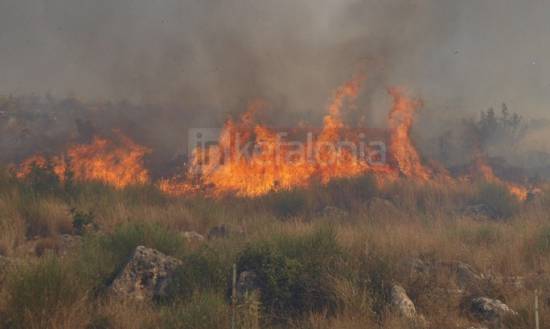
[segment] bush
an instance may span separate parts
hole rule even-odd
[[[73,229],[76,234],[81,235],[88,232],[90,228],[94,230],[98,229],[97,228],[97,224],[95,222],[95,215],[90,211],[88,212],[84,211],[80,211],[74,208],[70,210],[72,217],[72,223]]]
[[[163,328],[170,329],[178,329],[182,328],[195,329],[225,329],[230,327],[230,317],[229,308],[222,296],[207,293],[205,294],[197,294],[187,303],[169,308],[163,315]]]
[[[17,202],[18,211],[25,221],[27,237],[41,236],[45,237],[57,234],[71,233],[72,229],[70,214],[66,204],[62,200],[52,197],[40,197],[33,195],[23,195]]]
[[[331,283],[333,278],[342,274],[336,271],[343,255],[337,243],[334,232],[329,228],[323,228],[312,234],[300,237],[279,237],[270,242],[262,242],[251,245],[242,252],[238,259],[237,265],[239,272],[250,271],[256,273],[261,292],[261,303],[267,313],[279,318],[285,318],[315,311],[333,311],[337,305],[336,296],[333,292]]]
[[[259,200],[265,207],[269,211],[282,218],[286,218],[296,216],[305,213],[308,209],[308,199],[306,195],[307,191],[299,189],[293,189],[295,190],[282,191],[271,193]]]
[[[54,171],[54,164],[50,161],[46,161],[45,166],[40,166],[35,163],[31,165],[29,174],[25,177],[24,182],[27,189],[32,193],[44,194],[45,193],[55,193],[57,194],[63,191],[62,185],[60,180]]]
[[[136,247],[141,245],[155,249],[165,254],[178,257],[182,255],[184,247],[183,240],[177,232],[172,232],[158,224],[139,222],[121,225],[113,234],[102,236],[86,236],[83,242],[80,255],[76,265],[81,275],[95,288],[101,288],[105,285],[110,283],[111,281],[134,251]]]
[[[535,238],[535,246],[536,250],[539,255],[544,255],[550,252],[550,227],[545,227],[538,232]]]
[[[23,329],[38,328],[79,328],[85,325],[83,302],[86,293],[81,289],[78,281],[67,267],[60,263],[58,259],[52,256],[48,256],[37,264],[15,271],[10,277],[7,284],[7,289],[8,308],[6,314],[10,328],[19,328]]]
[[[518,199],[504,186],[500,184],[490,183],[483,183],[477,187],[475,196],[472,203],[483,204],[491,208],[499,218],[509,218],[515,215],[519,211],[520,205]]]
[[[176,232],[170,230],[156,223],[147,223],[139,221],[123,225],[116,229],[114,233],[103,239],[104,247],[122,258],[126,258],[132,254],[136,247],[142,245],[159,251],[165,254],[175,256],[181,255],[183,251],[183,238]]]
[[[324,197],[326,205],[330,205],[345,209],[351,209],[356,205],[364,202],[376,196],[378,191],[376,181],[373,176],[368,175],[366,176],[340,179],[329,182],[326,187],[326,194]]]
[[[183,260],[183,264],[176,272],[168,290],[170,294],[167,301],[180,300],[186,300],[196,294],[201,294],[207,292],[216,292],[223,293],[226,288],[228,280],[228,275],[230,271],[230,265],[226,263],[219,253],[214,250],[208,248],[188,255]]]

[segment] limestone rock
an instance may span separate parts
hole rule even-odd
[[[486,297],[477,297],[472,300],[470,304],[469,311],[472,316],[478,320],[495,325],[501,325],[504,320],[509,317],[517,315],[517,313],[508,306],[499,300],[495,299],[491,299]]]
[[[416,309],[414,304],[407,294],[404,288],[398,285],[393,285],[391,291],[391,302],[393,310],[402,317],[406,319],[412,320],[416,320],[417,316]]]
[[[153,298],[166,296],[166,289],[177,268],[182,265],[181,261],[175,258],[165,255],[159,251],[142,246],[138,246],[126,265],[113,282],[111,286],[111,292],[116,296],[123,298],[131,298],[137,300],[148,300]]]
[[[193,231],[188,231],[190,232],[183,232],[182,235],[185,240],[185,241],[193,243],[199,243],[205,241],[205,237],[202,235],[198,233]]]

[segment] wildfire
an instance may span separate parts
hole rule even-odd
[[[388,156],[368,143],[365,147],[364,135],[365,129],[354,129],[346,125],[343,118],[343,111],[348,104],[353,104],[361,89],[363,78],[358,76],[337,89],[328,104],[322,127],[317,133],[309,132],[304,142],[292,143],[285,139],[286,135],[255,121],[255,113],[263,107],[263,102],[252,102],[246,112],[237,120],[228,120],[221,132],[217,146],[198,147],[192,151],[190,164],[182,175],[157,181],[158,188],[170,195],[182,195],[202,193],[216,197],[231,194],[243,197],[257,197],[270,192],[308,186],[317,182],[323,184],[339,178],[348,178],[368,174],[374,175],[379,183],[393,181],[401,176],[421,182],[435,182],[451,184],[461,179],[451,177],[446,170],[435,164],[425,165],[410,136],[416,112],[422,105],[421,101],[407,96],[403,90],[394,87],[388,90],[393,102],[388,118]],[[118,188],[150,182],[149,172],[144,166],[144,157],[151,152],[118,132],[115,141],[96,136],[90,144],[72,146],[63,155],[47,158],[39,155],[31,157],[18,166],[17,177],[22,179],[30,175],[34,167],[49,169],[63,181],[69,177],[77,181],[98,181]],[[527,188],[504,181],[495,175],[491,168],[480,155],[474,163],[479,176],[488,181],[504,185],[521,200],[527,199]],[[389,161],[369,161],[380,156]]]
[[[95,137],[90,144],[76,145],[69,148],[64,156],[56,156],[48,159],[40,155],[29,158],[20,165],[15,176],[21,179],[27,177],[32,171],[33,167],[45,169],[50,166],[61,181],[65,181],[69,173],[75,181],[98,181],[119,188],[123,188],[129,185],[138,184],[144,184],[149,182],[149,172],[144,168],[143,157],[151,151],[135,143],[130,139],[118,132],[116,142],[99,137]]]
[[[392,134],[391,151],[398,164],[398,169],[385,164],[372,165],[360,156],[352,143],[351,147],[338,147],[338,143],[343,139],[358,142],[360,137],[345,125],[342,118],[342,111],[347,102],[353,102],[358,95],[362,81],[362,77],[358,77],[337,89],[328,106],[328,114],[324,117],[322,130],[317,136],[306,143],[305,148],[299,148],[286,144],[276,132],[263,125],[254,123],[253,116],[257,109],[257,104],[252,105],[237,123],[230,119],[223,129],[217,146],[194,150],[187,181],[168,180],[162,181],[160,185],[163,190],[171,194],[184,194],[198,186],[204,186],[217,196],[229,193],[247,197],[255,197],[274,191],[306,186],[316,181],[326,184],[336,178],[354,177],[372,172],[380,180],[395,179],[401,173],[406,176],[428,180],[431,174],[420,162],[420,158],[409,138],[414,112],[418,106],[417,102],[409,99],[403,94],[393,90],[390,92],[394,97],[394,109],[390,116]],[[247,143],[258,146],[253,154],[244,153],[237,145]],[[194,180],[196,184],[189,184],[188,180]]]

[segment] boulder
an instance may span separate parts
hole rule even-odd
[[[402,317],[409,320],[417,320],[417,314],[416,309],[414,304],[407,294],[404,288],[399,285],[393,285],[391,291],[391,305],[394,312],[398,314]]]
[[[471,300],[469,310],[470,315],[476,319],[485,323],[489,323],[493,325],[500,326],[506,318],[517,315],[517,313],[505,304],[499,300],[495,299],[491,299],[486,297],[478,297]]]
[[[455,288],[462,293],[479,287],[487,280],[485,276],[475,271],[473,267],[468,264],[458,261],[426,261],[416,258],[410,260],[405,263],[405,267],[408,267],[410,275],[414,278],[423,277],[430,279],[437,278],[445,278],[444,282],[451,282],[455,287],[439,287],[442,288]]]
[[[462,262],[456,261],[449,262],[440,262],[439,266],[448,271],[450,275],[454,278],[457,286],[462,290],[466,290],[480,286],[484,279],[484,276],[476,272],[471,265]]]
[[[128,262],[113,282],[110,288],[113,295],[122,298],[130,298],[136,300],[150,300],[154,298],[163,297],[167,295],[166,289],[174,274],[177,268],[182,265],[181,261],[175,258],[165,255],[159,251],[142,246],[138,246]]]
[[[59,256],[65,256],[78,249],[81,243],[81,237],[76,235],[63,234],[55,236],[43,238],[44,237],[36,237],[23,243],[16,248],[16,253],[23,256],[42,256],[49,253],[52,253]]]
[[[188,231],[190,232],[183,232],[182,235],[185,241],[192,243],[199,243],[205,241],[205,237],[202,235],[198,233],[193,231]]]

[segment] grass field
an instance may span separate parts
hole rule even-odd
[[[413,328],[418,324],[405,321],[391,310],[389,290],[395,282],[403,286],[431,328],[468,328],[474,321],[464,312],[462,298],[451,294],[455,280],[448,276],[413,277],[405,266],[413,260],[450,262],[459,261],[468,264],[488,279],[475,290],[481,295],[502,300],[519,314],[511,322],[510,328],[534,328],[533,294],[535,289],[548,289],[545,274],[550,271],[550,188],[534,199],[520,203],[505,188],[487,183],[421,184],[405,179],[379,187],[370,176],[336,181],[324,186],[274,193],[256,199],[222,198],[214,200],[199,196],[168,198],[154,186],[134,186],[119,190],[93,183],[63,185],[45,175],[18,181],[4,168],[0,173],[0,253],[10,266],[0,265],[0,327],[6,328],[88,328],[230,328],[231,312],[229,291],[232,265],[236,263],[238,271],[253,270],[262,281],[261,296],[250,296],[236,311],[238,328]],[[137,245],[144,245],[180,259],[183,263],[165,299],[151,302],[122,301],[111,298],[105,291]],[[183,233],[193,231],[206,236],[211,228],[223,224],[237,232],[227,237],[200,242],[185,240]],[[500,215],[494,220],[472,218],[463,208],[473,204],[487,204]],[[65,251],[63,237],[74,236],[79,243]],[[550,325],[550,316],[542,302],[541,323]],[[524,278],[527,283],[520,286],[508,284],[512,278]]]

